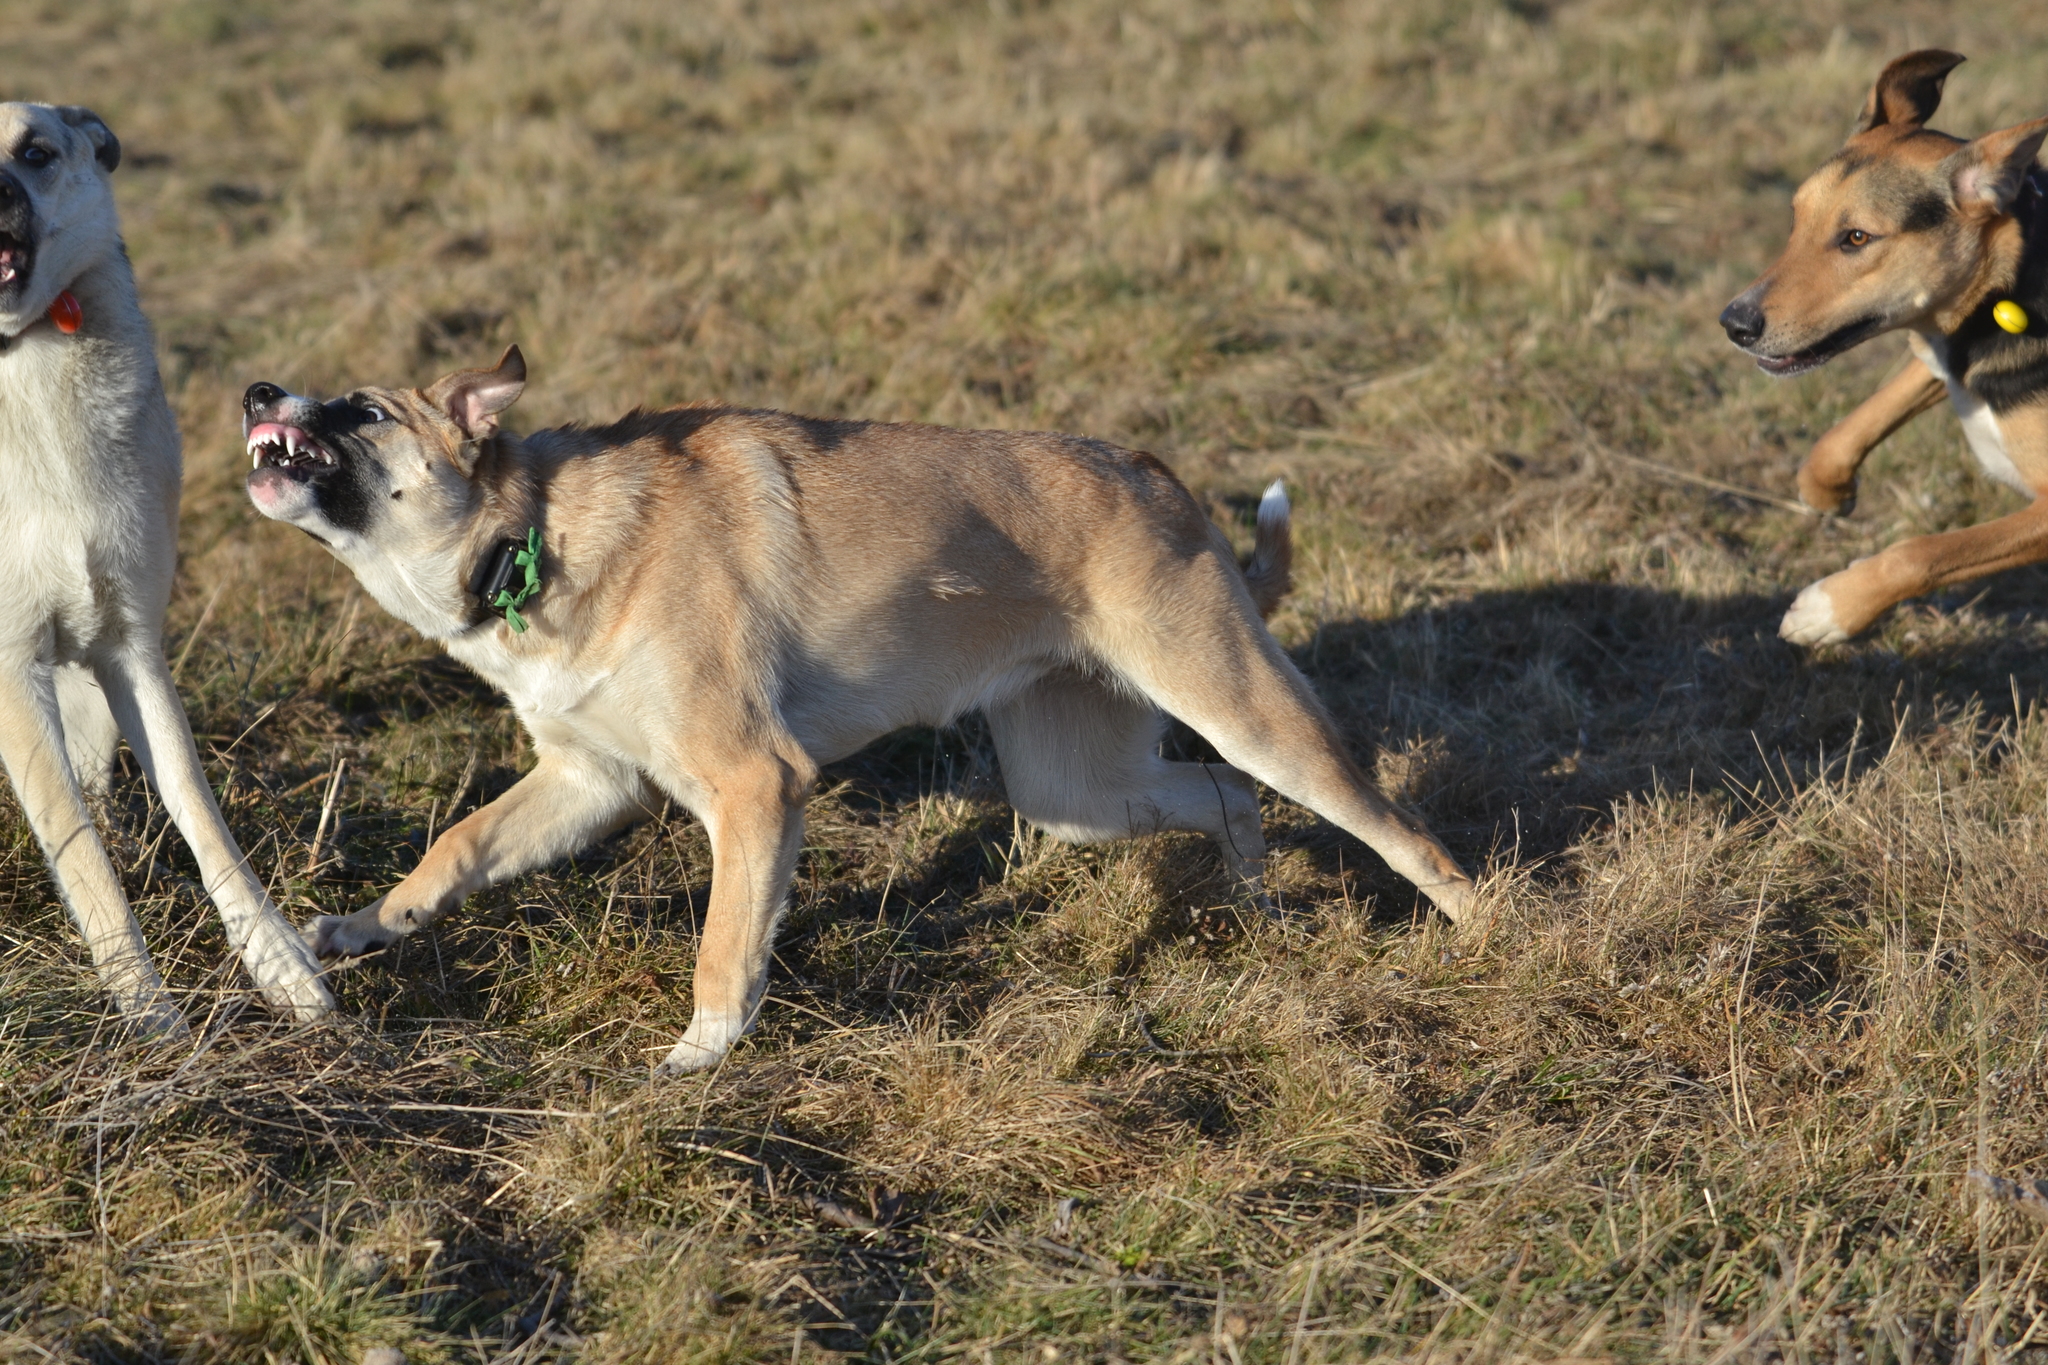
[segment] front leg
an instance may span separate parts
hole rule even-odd
[[[504,794],[460,822],[438,838],[414,871],[383,897],[350,916],[319,915],[301,931],[319,958],[356,957],[379,951],[445,915],[474,892],[576,852],[621,827],[653,815],[661,802],[640,773],[629,765],[578,750],[552,746],[540,750],[536,767]]]
[[[150,646],[119,651],[95,661],[94,670],[111,713],[198,863],[204,887],[219,911],[229,939],[260,992],[273,1008],[302,1022],[320,1018],[335,1007],[315,958],[263,889],[225,823],[202,768],[185,713],[160,652]]]
[[[1905,368],[1820,438],[1799,471],[1797,481],[1800,500],[1817,511],[1845,516],[1854,510],[1858,471],[1862,462],[1877,445],[1917,415],[1942,402],[1947,388],[1917,356],[1910,356]]]
[[[807,759],[781,759],[770,753],[724,767],[691,784],[707,794],[700,812],[713,848],[713,882],[695,970],[692,1023],[656,1073],[674,1075],[705,1069],[717,1063],[754,1023],[765,987],[774,929],[782,911],[802,839],[804,803],[815,774]]]
[[[2048,560],[2048,498],[2041,498],[2023,510],[1977,526],[1906,540],[1803,589],[1781,622],[1780,636],[1797,645],[1839,644],[1867,629],[1883,612],[1900,601],[2003,570]]]

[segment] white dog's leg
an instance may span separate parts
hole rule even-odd
[[[100,685],[89,669],[80,664],[65,664],[54,669],[55,693],[58,701],[66,752],[76,780],[86,795],[94,798],[106,793],[121,736]]]
[[[65,751],[55,679],[49,666],[31,660],[26,667],[0,668],[0,755],[60,891],[89,948],[103,984],[123,1014],[145,1031],[175,1036],[188,1032],[182,1014],[166,995],[138,924],[93,826]]]
[[[312,952],[267,896],[228,829],[204,775],[186,717],[160,652],[145,647],[112,653],[102,661],[97,672],[113,714],[198,863],[206,891],[220,911],[229,938],[261,993],[275,1009],[306,1022],[330,1012],[334,1006]]]

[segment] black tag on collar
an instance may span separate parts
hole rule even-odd
[[[499,543],[489,560],[478,593],[479,604],[488,612],[502,617],[506,613],[495,605],[500,595],[512,589],[515,583],[522,582],[524,576],[515,557],[526,548],[523,542],[508,539]]]

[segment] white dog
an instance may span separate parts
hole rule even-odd
[[[119,160],[119,143],[101,119],[83,108],[0,103],[0,469],[0,602],[0,757],[62,893],[121,1012],[150,1032],[182,1033],[185,1020],[169,1000],[82,797],[106,783],[118,740],[124,735],[195,855],[205,883],[254,982],[274,1006],[304,1020],[333,1008],[314,958],[265,893],[228,830],[208,786],[161,648],[162,624],[172,582],[181,474],[180,445],[119,231],[109,177]]]

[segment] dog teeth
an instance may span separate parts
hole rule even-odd
[[[252,468],[262,468],[267,461],[282,466],[310,463],[334,467],[338,461],[332,453],[309,437],[302,440],[290,431],[279,434],[269,433],[249,440],[245,447],[252,459]]]

